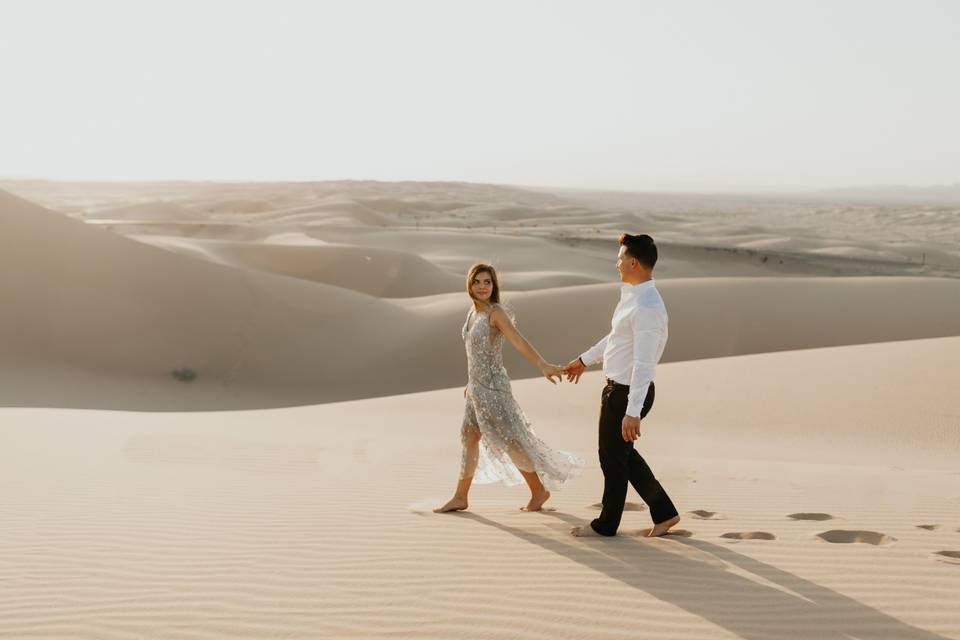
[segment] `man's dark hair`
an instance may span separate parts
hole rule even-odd
[[[651,269],[655,267],[658,257],[658,251],[653,239],[648,235],[644,234],[640,235],[632,235],[624,233],[619,237],[619,244],[626,247],[626,253],[637,260],[641,264]]]

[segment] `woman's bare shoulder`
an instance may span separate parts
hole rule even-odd
[[[491,318],[501,320],[506,319],[512,322],[515,322],[515,314],[510,308],[498,303],[493,303],[490,309]]]

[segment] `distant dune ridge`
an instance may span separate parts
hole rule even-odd
[[[424,638],[743,638],[960,640],[955,594],[960,593],[960,404],[960,224],[949,205],[872,204],[765,197],[541,191],[493,185],[343,181],[323,183],[5,183],[0,193],[0,632],[2,638]],[[469,305],[463,273],[476,260],[496,263],[520,329],[552,362],[572,359],[605,333],[620,291],[614,267],[619,232],[651,232],[662,246],[656,281],[670,312],[670,339],[657,375],[657,400],[637,442],[684,517],[675,535],[647,540],[650,514],[632,491],[617,539],[573,539],[568,530],[595,518],[603,485],[595,439],[603,372],[591,369],[578,384],[550,385],[508,345],[504,347],[515,395],[540,438],[587,461],[583,475],[546,503],[553,510],[525,514],[523,487],[475,486],[465,514],[435,515],[457,481],[466,366],[460,332]]]
[[[159,410],[250,408],[335,401],[456,386],[464,383],[465,367],[459,331],[469,304],[465,293],[436,293],[464,287],[461,275],[412,251],[335,243],[305,246],[214,240],[189,242],[190,257],[148,246],[42,208],[7,193],[1,197],[3,277],[0,288],[6,299],[18,301],[2,319],[2,351],[10,362],[19,362],[16,375],[8,369],[0,401],[7,405],[67,406]],[[662,279],[660,286],[671,314],[671,335],[665,362],[773,351],[960,334],[960,280],[924,278],[715,278]],[[520,236],[505,240],[505,252],[515,245],[502,275],[506,301],[517,309],[519,326],[548,359],[563,363],[604,335],[618,292],[617,282],[575,286],[612,270],[615,241],[583,249]],[[533,376],[536,371],[508,346],[507,362],[515,377]],[[466,252],[471,236],[449,234],[434,250]],[[596,271],[592,278],[554,273],[544,267],[578,263]],[[197,379],[187,385],[171,374],[182,367],[194,371]],[[511,292],[511,271],[525,287],[547,284],[547,288]],[[39,376],[62,384],[36,385]],[[670,267],[670,252],[664,251],[663,267]],[[117,391],[90,393],[97,386]]]

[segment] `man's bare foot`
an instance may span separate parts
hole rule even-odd
[[[526,507],[521,509],[525,511],[540,511],[543,505],[551,496],[550,492],[544,489],[542,493],[532,496]]]
[[[466,498],[460,498],[455,496],[443,506],[433,509],[433,512],[438,513],[442,513],[465,510],[468,508],[468,502]]]
[[[667,533],[673,527],[680,522],[680,516],[678,515],[664,522],[655,525],[646,536],[649,537],[658,537]]]
[[[570,534],[575,537],[599,537],[601,536],[588,525],[585,526],[576,526],[570,529]]]

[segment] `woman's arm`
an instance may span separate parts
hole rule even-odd
[[[518,331],[509,317],[502,308],[497,307],[492,310],[490,316],[491,324],[501,332],[520,354],[537,367],[550,382],[555,384],[554,377],[560,382],[562,378],[562,368],[545,361],[539,353],[527,339]]]

